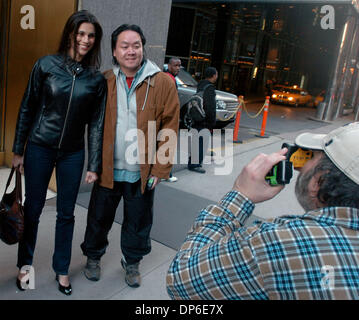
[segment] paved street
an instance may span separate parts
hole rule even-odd
[[[324,123],[307,119],[316,116],[316,109],[307,107],[298,107],[298,108],[282,105],[270,104],[265,132],[268,135],[275,135],[287,132],[293,132],[305,129],[313,129],[324,125]],[[239,134],[239,139],[248,139],[252,136],[260,133],[263,116],[263,112],[255,118],[250,118],[257,114],[264,104],[264,99],[263,102],[247,103],[245,104],[248,114],[244,108],[241,114]],[[225,128],[234,128],[234,123],[232,123]]]

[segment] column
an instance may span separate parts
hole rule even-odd
[[[342,116],[343,112],[344,104],[348,96],[348,92],[347,85],[349,85],[353,77],[353,75],[350,70],[352,67],[356,67],[356,58],[359,47],[359,23],[356,21],[355,27],[354,34],[352,38],[351,45],[350,49],[345,60],[344,69],[344,75],[343,80],[340,85],[338,95],[338,102],[335,115],[334,114],[334,119],[338,117],[338,116]]]
[[[318,108],[317,116],[320,116],[321,120],[333,120],[336,114],[336,110],[337,106],[336,103],[338,100],[338,89],[340,84],[343,79],[343,71],[342,71],[346,61],[346,57],[352,41],[352,38],[355,25],[355,18],[352,14],[351,8],[349,8],[346,22],[343,27],[342,33],[340,39],[336,63],[333,74],[330,80],[329,90],[327,90],[323,106],[324,107],[324,111]],[[321,112],[324,114],[321,117]]]

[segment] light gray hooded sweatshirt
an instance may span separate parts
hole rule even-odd
[[[117,116],[116,133],[114,153],[114,168],[118,170],[126,170],[133,173],[140,171],[138,156],[137,131],[137,116],[136,93],[136,87],[140,84],[147,78],[152,76],[161,71],[157,65],[149,60],[145,60],[145,62],[135,75],[130,90],[127,85],[126,77],[121,71],[119,66],[114,66],[113,71],[116,77],[117,93]],[[150,81],[148,81],[146,96],[144,103],[141,107],[142,111],[146,106],[147,97]],[[127,133],[127,141],[126,141],[126,135]]]

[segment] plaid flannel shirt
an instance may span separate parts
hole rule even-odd
[[[172,299],[359,299],[359,210],[354,208],[336,207],[324,208],[299,215],[283,216],[263,221],[257,221],[250,227],[242,227],[254,208],[254,204],[238,192],[231,191],[216,205],[211,205],[201,211],[192,228],[170,266],[167,276],[167,292]]]

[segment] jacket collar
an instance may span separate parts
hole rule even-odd
[[[316,221],[321,224],[328,225],[335,225],[350,229],[359,230],[359,209],[347,207],[328,207],[319,209],[307,212],[302,216],[306,219],[311,219]]]
[[[72,75],[76,74],[76,75],[81,73],[84,69],[84,68],[81,63],[72,59],[68,56],[62,58],[63,64],[66,70]]]

